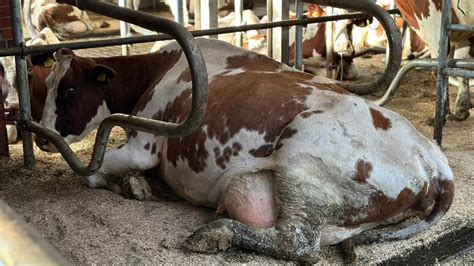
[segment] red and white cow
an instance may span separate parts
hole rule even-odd
[[[36,37],[36,32],[48,27],[61,39],[67,39],[76,38],[81,35],[88,32],[101,27],[107,27],[108,24],[95,25],[90,19],[86,12],[81,10],[76,7],[70,5],[57,3],[55,0],[25,0],[23,9],[25,21],[28,30],[31,37]]]
[[[2,81],[1,85],[2,87],[2,91],[4,94],[4,101],[3,105],[8,112],[10,117],[17,116],[19,111],[19,104],[18,93],[16,85],[16,73],[15,60],[13,56],[9,56],[5,57],[0,57],[0,77]],[[56,44],[60,42],[54,34],[50,28],[43,28],[40,32],[36,37],[26,42],[26,46],[38,46],[50,44]],[[18,137],[17,131],[15,126],[7,125],[7,130],[8,140],[9,144],[17,142]],[[39,119],[41,116],[40,112]],[[51,60],[51,65],[53,63]]]
[[[303,51],[303,62],[305,66],[305,71],[313,74],[317,74],[316,68],[326,68],[326,23],[315,23],[308,25],[303,32],[302,53]],[[334,23],[334,30],[335,42],[332,65],[337,66],[336,77],[337,79],[354,80],[358,78],[358,70],[353,61],[353,57],[350,53],[354,51],[351,47],[348,29],[348,21],[338,21]],[[325,16],[326,12],[319,6],[314,4],[308,6],[307,17],[316,17]],[[289,56],[292,64],[295,56],[295,26],[290,29],[290,49]]]
[[[442,0],[395,0],[396,3],[406,21],[409,23],[410,27],[416,31],[422,39],[426,41],[431,50],[431,58],[438,58],[439,43],[441,24],[441,18]],[[474,58],[474,32],[461,32],[453,31],[450,36],[450,40],[455,50],[454,55],[454,59],[459,59]],[[467,24],[474,24],[474,1],[469,1],[453,0],[451,10],[454,23]],[[468,87],[459,86],[455,109],[452,117],[459,120],[465,120],[470,115],[469,110],[472,106],[470,92]]]
[[[442,151],[399,115],[345,91],[330,80],[294,70],[265,56],[249,52],[218,40],[198,39],[198,43],[206,62],[209,80],[209,100],[206,115],[198,129],[188,136],[171,138],[130,130],[127,141],[106,153],[103,166],[98,173],[87,178],[90,187],[105,187],[122,193],[115,176],[133,170],[154,169],[180,196],[195,204],[226,211],[231,219],[219,219],[198,230],[186,240],[190,249],[203,252],[214,252],[235,246],[281,258],[313,263],[317,261],[320,246],[335,244],[386,222],[394,223],[410,216],[420,216],[422,220],[403,229],[379,235],[381,240],[406,238],[426,229],[440,220],[450,207],[454,195],[453,174]],[[48,94],[41,124],[60,134],[69,143],[81,140],[111,114],[118,112],[178,123],[187,117],[191,103],[191,76],[184,54],[175,42],[153,54],[93,59],[80,57],[65,48],[55,54],[56,63],[46,81]],[[51,150],[51,144],[41,139],[37,142],[43,150]]]

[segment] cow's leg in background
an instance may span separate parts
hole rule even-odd
[[[449,117],[451,119],[460,121],[465,120],[469,117],[470,113],[469,109],[472,108],[472,104],[470,92],[470,88],[469,79],[457,78],[458,82],[458,91],[454,111]],[[463,42],[457,43],[456,47],[454,54],[454,59],[464,59],[473,58],[474,54],[472,54],[472,48],[474,45],[470,42],[474,42],[474,38],[471,37],[472,41],[467,40]]]
[[[106,152],[104,157],[104,161],[102,167],[98,173],[87,177],[88,186],[92,188],[105,188],[130,198],[134,198],[140,200],[147,200],[151,198],[151,190],[146,180],[142,177],[131,176],[131,178],[119,176],[134,170],[147,170],[157,166],[160,160],[161,153],[159,153],[160,147],[157,146],[156,137],[151,134],[140,132],[132,131],[129,138],[126,143],[120,145]]]

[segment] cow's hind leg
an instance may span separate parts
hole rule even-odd
[[[126,143],[106,152],[102,168],[95,174],[87,177],[88,186],[92,188],[105,188],[130,198],[142,200],[146,200],[151,198],[151,190],[147,181],[142,176],[122,176],[120,175],[135,170],[147,170],[156,166],[159,161],[156,144],[152,141],[142,145],[143,139],[132,138]]]
[[[293,189],[288,189],[288,183],[283,184],[274,178],[272,172],[259,172],[233,178],[225,193],[223,202],[228,213],[232,219],[220,219],[210,223],[194,232],[186,241],[186,247],[191,250],[201,252],[215,252],[225,250],[232,246],[255,251],[279,258],[293,260],[306,263],[316,263],[319,258],[320,224],[318,218],[306,216],[304,204]],[[278,202],[278,220],[276,221],[276,202]],[[275,190],[272,183],[268,181],[275,181]],[[271,180],[268,175],[272,176]]]

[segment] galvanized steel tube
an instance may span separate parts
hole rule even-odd
[[[243,0],[234,0],[235,23],[236,26],[240,26],[242,25],[243,15]],[[237,31],[236,33],[235,31],[235,38],[236,40],[235,45],[239,47],[242,47],[243,43],[243,35],[241,31]]]
[[[383,106],[389,102],[393,97],[395,92],[398,88],[405,75],[410,71],[417,68],[421,68],[430,69],[438,67],[438,59],[421,59],[417,60],[411,61],[402,67],[392,82],[390,86],[384,95],[384,96],[373,102],[378,105]],[[459,68],[474,68],[474,58],[469,60],[449,60],[447,63],[448,66],[452,68],[454,67]],[[470,72],[474,74],[473,70]]]
[[[172,37],[162,34],[156,34],[154,35],[136,36],[132,37],[104,39],[92,41],[76,42],[63,42],[59,44],[46,45],[42,46],[11,47],[13,48],[0,49],[0,56],[17,55],[26,55],[53,52],[61,48],[78,49],[83,49],[101,47],[127,44],[144,43],[174,39]],[[263,29],[268,29],[285,26],[301,25],[306,26],[307,24],[324,22],[332,20],[359,18],[369,18],[370,15],[359,13],[351,13],[347,14],[328,17],[309,18],[301,20],[289,20],[240,26],[232,27],[207,29],[194,31],[190,33],[195,37],[208,36],[214,34],[232,33],[238,31],[243,31]]]
[[[449,33],[448,26],[451,21],[451,0],[444,0],[442,9],[441,26],[438,55],[437,84],[437,93],[435,114],[434,123],[434,139],[436,140],[437,144],[441,146],[442,138],[442,132],[444,121],[446,114],[446,105],[448,96],[447,93],[447,86],[448,78],[444,72],[447,67],[447,57],[449,41]]]
[[[303,26],[301,25],[297,25],[295,29],[295,42],[294,67],[299,70],[302,70],[302,52],[303,32]],[[303,5],[304,5],[300,0],[296,0],[296,11],[297,19],[299,20],[303,19]]]
[[[16,70],[17,88],[19,97],[20,113],[20,117],[21,121],[27,121],[31,120],[31,114],[29,94],[28,86],[27,65],[26,60],[21,56],[16,55],[15,58]],[[21,19],[21,6],[20,1],[11,1],[11,17],[13,36],[15,46],[25,46],[24,42]],[[24,162],[25,166],[29,169],[32,169],[35,165],[32,137],[31,133],[23,128],[21,131],[21,137],[23,142]]]

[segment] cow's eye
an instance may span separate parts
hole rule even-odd
[[[66,89],[64,93],[64,96],[67,98],[71,97],[75,94],[76,90],[75,88],[71,87],[70,87]]]

